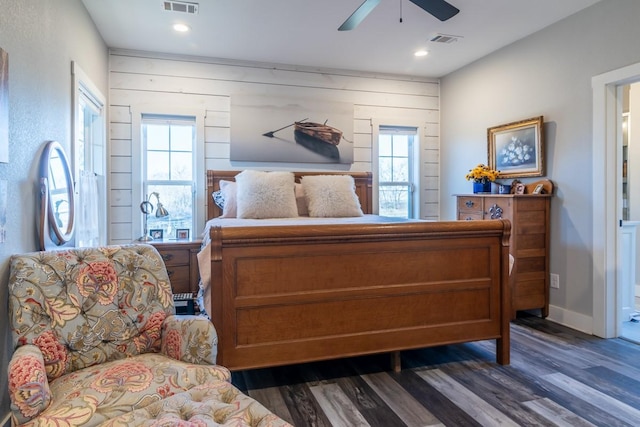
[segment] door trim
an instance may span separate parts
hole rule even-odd
[[[618,116],[619,107],[618,86],[631,83],[640,80],[640,63],[638,63],[592,77],[593,104],[592,167],[593,173],[592,190],[593,270],[592,274],[593,292],[593,306],[592,310],[593,326],[593,334],[605,338],[617,337],[617,274],[619,270],[618,247],[619,242],[618,223],[621,218],[621,195],[618,189],[618,164],[620,160],[617,152],[619,148],[617,138],[621,137],[617,131],[621,120]]]

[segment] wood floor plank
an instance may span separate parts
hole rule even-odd
[[[370,427],[370,425],[337,384],[321,384],[309,387],[321,407],[330,419],[333,427]]]
[[[517,423],[496,408],[485,401],[439,369],[420,370],[416,373],[436,389],[482,425],[488,426],[495,425],[510,427],[518,427]]]
[[[635,375],[635,373],[631,373],[631,376],[617,372],[605,367],[594,367],[587,370],[592,376],[591,386],[605,393],[610,396],[635,408],[640,408],[640,375]]]
[[[290,412],[292,419],[292,425],[297,426],[322,427],[330,427],[332,424],[327,415],[322,409],[309,389],[306,384],[302,384],[288,385],[282,386],[281,392]]]
[[[522,403],[524,405],[544,418],[546,420],[542,425],[562,427],[593,427],[594,424],[558,405],[554,402],[546,398],[542,398]]]
[[[264,388],[260,388],[248,390],[247,394],[254,399],[259,402],[264,406],[270,409],[270,411],[291,424],[294,422],[293,418],[281,393],[279,387],[268,387]]]
[[[371,426],[378,427],[404,426],[405,424],[390,408],[387,402],[380,397],[367,383],[361,376],[351,376],[340,378],[335,380],[345,394],[354,404]]]
[[[445,396],[417,375],[417,371],[408,370],[410,371],[403,371],[395,378],[398,383],[430,412],[446,426],[467,427],[475,427],[480,426],[480,424]]]
[[[544,424],[545,419],[525,406],[521,402],[526,401],[537,395],[536,392],[540,390],[526,378],[520,381],[511,376],[509,369],[501,370],[494,367],[488,367],[483,363],[467,362],[463,365],[468,369],[451,370],[447,368],[441,368],[441,370],[470,391],[504,414],[508,414],[511,419],[517,422],[520,426],[537,427]]]
[[[362,375],[363,380],[376,392],[405,424],[411,426],[437,427],[444,426],[438,419],[415,399],[386,372],[380,372],[378,373]]]
[[[620,420],[632,426],[640,426],[640,411],[601,392],[580,382],[566,376],[560,373],[546,375],[543,379],[562,389],[578,398],[586,401],[606,412],[612,417]]]

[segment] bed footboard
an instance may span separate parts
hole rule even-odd
[[[218,363],[235,370],[272,366],[481,340],[496,339],[496,360],[501,364],[509,364],[509,324],[508,247],[510,224],[504,220],[491,221],[419,222],[383,224],[211,228],[211,265],[212,319],[219,333]]]

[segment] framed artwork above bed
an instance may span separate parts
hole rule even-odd
[[[295,164],[306,163],[333,164],[353,164],[353,104],[334,102],[312,99],[242,95],[231,95],[231,131],[230,160],[246,162],[282,162]]]

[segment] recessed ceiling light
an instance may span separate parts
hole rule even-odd
[[[188,25],[179,23],[173,25],[173,29],[178,32],[187,32],[191,29],[190,28]]]
[[[414,56],[419,57],[423,57],[428,55],[428,51],[423,49],[419,50],[414,53]]]

